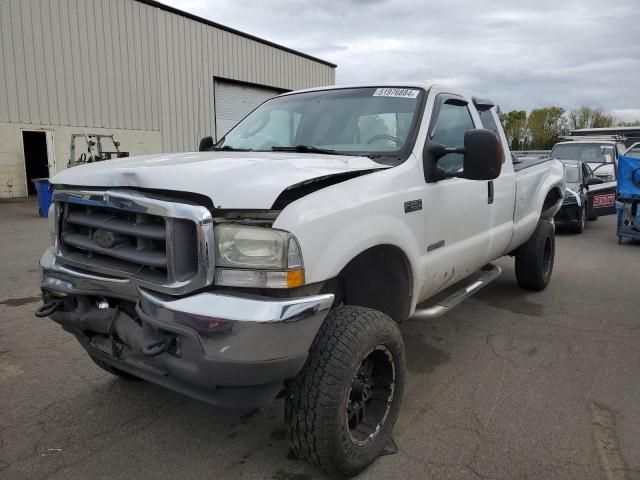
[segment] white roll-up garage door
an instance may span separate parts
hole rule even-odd
[[[221,138],[234,126],[249,113],[266,100],[280,94],[282,91],[266,87],[261,87],[253,85],[215,80],[215,111],[216,131],[217,139]]]

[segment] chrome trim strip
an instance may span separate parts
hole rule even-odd
[[[430,252],[437,249],[445,246],[445,240],[441,240],[429,245],[427,248],[427,252]]]
[[[326,312],[330,309],[334,299],[334,294],[327,294],[289,299],[277,299],[269,297],[241,296],[206,292],[183,298],[175,299],[165,299],[139,288],[140,302],[140,307],[143,312],[161,320],[180,323],[179,316],[183,315],[196,316],[201,319],[226,320],[237,322],[279,323],[289,323],[299,321],[317,313]]]
[[[215,271],[213,264],[214,258],[214,228],[212,216],[208,209],[203,206],[160,199],[136,191],[90,190],[55,190],[53,196],[54,203],[65,202],[92,206],[113,208],[137,213],[154,215],[164,217],[167,221],[166,235],[167,252],[169,256],[168,267],[168,283],[160,284],[143,279],[135,274],[129,275],[123,272],[93,265],[89,263],[65,257],[60,244],[60,218],[58,218],[56,236],[56,256],[59,261],[84,270],[130,279],[134,287],[140,286],[163,293],[181,295],[212,284]],[[172,219],[182,219],[194,222],[196,230],[198,257],[198,269],[193,277],[183,281],[172,278],[174,245],[170,240]],[[58,207],[57,211],[61,214],[62,209]]]

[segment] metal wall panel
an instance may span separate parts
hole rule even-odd
[[[215,133],[213,77],[225,78],[287,90],[334,84],[335,68],[271,45],[135,0],[1,0],[0,5],[0,121],[34,124],[66,125],[147,130],[161,130],[164,151],[195,150],[201,136]]]

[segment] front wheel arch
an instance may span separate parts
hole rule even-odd
[[[382,312],[398,322],[404,320],[409,317],[412,306],[413,284],[413,275],[411,265],[407,256],[402,249],[394,245],[384,244],[369,248],[356,256],[346,264],[337,277],[337,292],[331,292],[336,294],[336,303],[365,307]]]
[[[557,187],[553,187],[547,194],[543,202],[541,210],[541,219],[550,220],[552,219],[561,207],[564,196],[563,192]]]

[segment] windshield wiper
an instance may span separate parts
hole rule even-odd
[[[222,147],[213,147],[209,150],[216,151],[241,151],[245,152],[248,151],[253,151],[253,149],[234,148],[228,145],[226,145]]]
[[[320,153],[325,154],[342,155],[335,150],[329,149],[324,149],[311,146],[303,145],[297,145],[295,146],[274,146],[270,149],[273,151],[291,152],[308,153]]]

